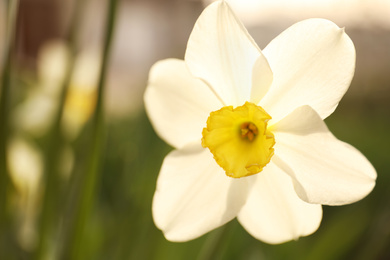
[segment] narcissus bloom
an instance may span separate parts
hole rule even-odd
[[[322,205],[341,205],[355,202],[366,196],[375,186],[376,173],[369,161],[355,148],[335,138],[322,121],[332,113],[349,87],[355,68],[355,51],[353,43],[344,31],[331,22],[323,19],[309,19],[293,25],[273,40],[262,52],[225,1],[217,1],[206,8],[197,21],[189,39],[184,60],[169,59],[158,62],[152,67],[145,95],[145,102],[148,115],[158,135],[175,148],[164,160],[158,179],[152,209],[155,223],[170,241],[186,241],[200,236],[226,223],[236,217],[243,227],[256,238],[269,243],[280,243],[313,233],[318,227],[322,218]]]
[[[35,136],[42,136],[48,131],[55,115],[57,104],[60,98],[62,85],[65,77],[66,68],[69,62],[69,49],[65,42],[57,40],[53,40],[46,43],[41,49],[38,56],[38,84],[22,103],[17,108],[13,116],[15,123],[18,127]],[[62,121],[62,127],[66,136],[70,139],[76,138],[94,110],[97,96],[97,84],[100,68],[100,56],[95,48],[91,48],[82,52],[75,58],[75,62],[69,87],[67,93]]]

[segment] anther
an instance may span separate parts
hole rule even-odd
[[[251,142],[253,141],[258,134],[258,130],[256,125],[254,123],[250,122],[246,122],[241,124],[240,129],[241,138],[249,140]]]

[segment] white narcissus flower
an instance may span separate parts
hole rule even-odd
[[[318,227],[322,218],[322,205],[341,205],[355,202],[366,196],[375,186],[376,172],[368,160],[355,148],[335,138],[322,121],[332,113],[349,87],[355,68],[355,51],[353,43],[344,31],[331,22],[323,19],[309,19],[294,25],[275,38],[262,52],[225,1],[217,1],[206,8],[197,21],[189,39],[184,61],[173,59],[160,61],[152,67],[145,95],[145,102],[148,115],[158,135],[175,148],[164,160],[157,183],[152,209],[155,223],[170,241],[185,241],[196,238],[226,223],[236,217],[243,227],[256,238],[269,243],[280,243],[313,233]]]
[[[26,100],[15,110],[13,118],[18,127],[30,133],[35,136],[41,136],[46,134],[52,123],[56,112],[56,108],[60,98],[61,90],[69,60],[70,51],[64,41],[54,40],[45,44],[41,49],[38,58],[38,74],[39,82],[33,92],[28,95]],[[101,59],[97,49],[91,48],[77,55],[72,71],[72,75],[66,96],[62,121],[62,128],[69,139],[73,139],[77,137],[80,131],[92,114],[95,107],[97,96],[97,88],[100,69]]]
[[[8,169],[10,176],[15,188],[12,193],[12,201],[15,202],[17,216],[18,226],[17,236],[22,248],[29,249],[33,248],[37,240],[37,219],[41,201],[41,194],[42,188],[41,184],[43,168],[43,160],[38,148],[26,139],[20,136],[10,138],[7,150]]]

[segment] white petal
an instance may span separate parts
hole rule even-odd
[[[261,55],[254,64],[252,78],[252,84],[251,97],[250,101],[255,104],[258,104],[259,102],[264,96],[268,91],[270,86],[271,86],[273,79],[273,74],[267,60],[266,59],[263,55]]]
[[[162,139],[176,148],[180,148],[189,143],[196,141],[200,142],[202,135],[202,130],[206,125],[206,121],[210,113],[215,110],[219,109],[222,105],[213,93],[202,81],[191,76],[183,60],[169,59],[156,63],[151,69],[149,77],[149,83],[144,96],[146,110],[151,121],[156,131]]]
[[[291,176],[294,180],[295,189],[300,198],[310,203],[314,203],[330,205],[341,205],[355,202],[365,197],[375,187],[376,172],[370,162],[355,148],[335,138],[327,128],[325,124],[317,113],[310,106],[304,106],[297,109],[273,127],[276,142],[275,149],[274,162]]]
[[[192,74],[202,79],[210,85],[220,97],[224,101],[225,105],[231,105],[236,106],[241,105],[250,98],[252,82],[252,69],[257,59],[261,54],[260,50],[245,28],[233,13],[228,5],[225,1],[217,1],[206,8],[198,19],[191,34],[189,39],[185,56],[185,60]]]
[[[165,158],[158,180],[156,190],[153,201],[153,216],[156,226],[163,231],[166,238],[171,241],[187,241],[198,237],[224,224],[234,218],[241,207],[244,203],[247,193],[247,182],[243,179],[234,179],[226,176],[224,171],[217,165],[211,153],[206,149],[196,146],[192,146],[179,151],[174,151]]]
[[[337,106],[340,100],[347,90],[353,77],[355,66],[355,51],[353,43],[344,31],[328,20],[320,19],[310,19],[297,23],[289,28],[273,40],[263,51],[271,67],[274,77],[273,83],[269,91],[260,104],[277,121],[293,111],[296,108],[303,105],[309,105],[317,111],[321,118],[325,118],[333,112]]]
[[[322,210],[321,205],[310,204],[301,200],[295,193],[291,179],[287,174],[283,172],[271,161],[266,167],[263,172],[248,178],[252,178],[255,183],[253,184],[246,203],[241,210],[238,216],[238,220],[249,233],[256,238],[265,242],[273,244],[281,243],[304,236],[308,235],[316,231],[320,224],[322,217]]]

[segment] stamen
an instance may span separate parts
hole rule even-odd
[[[251,142],[253,141],[258,134],[258,129],[256,125],[254,123],[250,122],[244,122],[246,123],[242,123],[240,127],[241,137],[243,139],[245,139]]]

